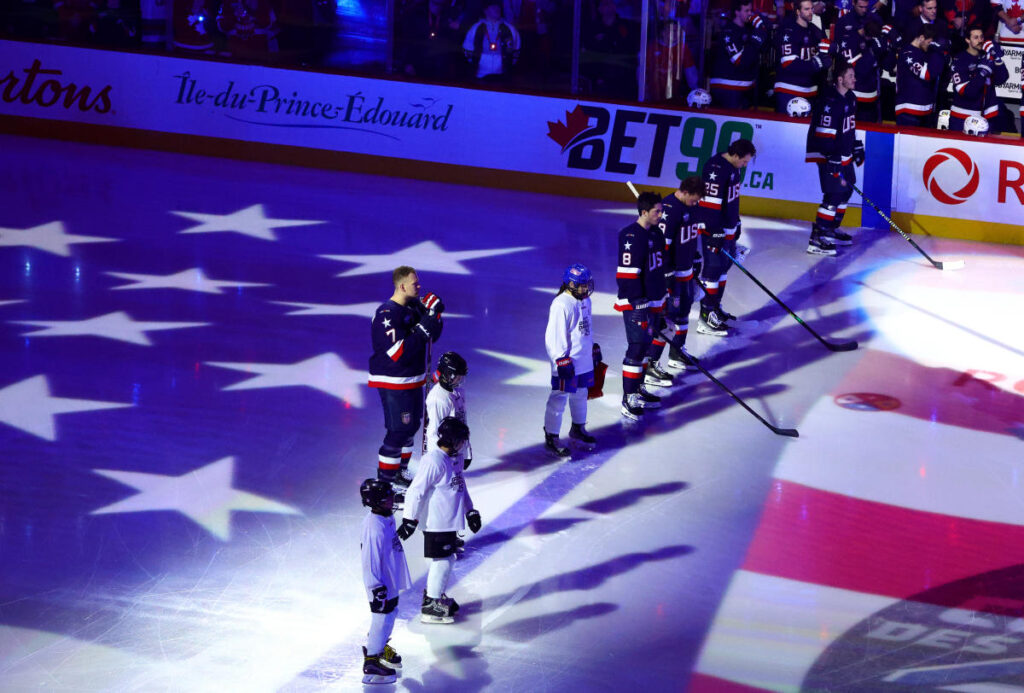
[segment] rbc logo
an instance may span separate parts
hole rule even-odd
[[[974,161],[964,151],[954,148],[944,148],[936,151],[926,162],[923,169],[923,180],[926,188],[936,200],[944,204],[951,205],[961,204],[967,201],[977,190],[980,180],[980,172]],[[937,171],[940,167],[947,173],[942,178],[947,182],[950,178],[950,169],[959,169],[963,171],[961,178],[966,178],[966,184],[954,192],[948,192],[939,185]]]

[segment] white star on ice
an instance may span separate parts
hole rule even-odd
[[[328,259],[359,264],[360,266],[338,274],[338,277],[362,275],[383,272],[391,273],[398,265],[411,264],[419,273],[432,272],[463,275],[468,275],[472,272],[461,263],[464,261],[529,250],[530,246],[463,251],[446,251],[433,241],[424,241],[413,246],[384,255],[320,255]]]
[[[518,356],[484,349],[477,349],[478,352],[524,369],[525,372],[503,381],[504,385],[530,386],[551,388],[551,364],[546,360]]]
[[[24,300],[0,300],[0,306],[13,304],[20,303],[24,302]]]
[[[367,372],[349,369],[343,360],[334,353],[325,353],[293,364],[232,363],[228,362],[207,362],[206,365],[246,372],[258,376],[223,388],[225,390],[236,390],[302,386],[314,388],[359,408],[363,407],[363,397],[359,386],[367,384]]]
[[[112,287],[111,290],[164,289],[176,289],[214,294],[222,294],[222,287],[260,287],[269,285],[264,283],[260,283],[220,280],[214,280],[207,277],[200,268],[192,268],[177,273],[166,275],[155,275],[135,274],[116,272],[106,272],[106,274],[136,283]]]
[[[380,304],[376,303],[342,304],[325,304],[278,301],[272,301],[272,303],[294,307],[299,309],[286,313],[286,315],[295,316],[324,315],[348,315],[372,318]],[[445,312],[443,318],[465,318],[470,316],[466,314],[460,314]],[[385,327],[391,327],[390,319],[385,319],[383,323]]]
[[[618,300],[616,295],[608,292],[593,292],[590,297],[591,299],[592,316],[614,316],[622,314],[614,309],[614,304]],[[548,287],[532,287],[534,291],[545,293],[553,298],[556,291]]]
[[[111,242],[119,241],[121,239],[101,237],[83,236],[65,233],[63,222],[55,221],[22,230],[0,227],[0,246],[27,246],[64,257],[70,257],[69,246],[73,244]]]
[[[301,511],[288,505],[254,494],[232,488],[234,457],[226,457],[179,476],[100,469],[93,469],[95,473],[135,488],[139,492],[123,500],[93,511],[93,515],[169,510],[179,512],[222,541],[229,541],[231,533],[231,511],[243,511],[301,515]]]
[[[68,336],[94,336],[148,346],[152,344],[145,332],[149,331],[179,329],[205,326],[210,323],[196,322],[157,322],[135,321],[125,312],[117,311],[85,320],[73,321],[12,321],[10,322],[45,328],[37,331],[22,333],[22,336],[47,337]]]
[[[224,215],[177,211],[171,213],[201,223],[178,233],[187,234],[225,232],[233,232],[261,239],[273,241],[278,238],[272,229],[279,228],[321,224],[326,222],[319,220],[298,220],[269,218],[265,216],[262,204],[258,204]]]
[[[49,394],[49,385],[45,375],[38,375],[0,389],[0,422],[22,430],[45,440],[56,441],[56,431],[54,417],[59,414],[128,407],[132,404],[54,397]]]

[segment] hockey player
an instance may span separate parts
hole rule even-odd
[[[982,27],[970,27],[967,36],[967,48],[955,56],[952,63],[953,103],[950,111],[949,130],[963,133],[965,119],[972,115],[983,117],[989,122],[989,133],[998,133],[999,102],[995,87],[1005,82],[1010,75],[1003,61],[1003,53],[999,45],[985,39]]]
[[[833,84],[825,88],[813,107],[806,145],[806,161],[816,163],[823,197],[813,224],[807,253],[828,256],[836,255],[836,245],[851,245],[853,236],[839,230],[856,179],[855,164],[859,166],[864,162],[864,147],[856,138],[856,100],[853,93],[855,71],[853,66],[841,61],[836,64],[833,77]]]
[[[429,346],[440,337],[443,325],[441,315],[445,307],[438,296],[431,293],[419,299],[420,283],[416,272],[412,267],[400,266],[392,273],[394,292],[390,299],[377,308],[371,326],[373,352],[369,360],[369,387],[378,389],[384,412],[386,433],[378,455],[378,478],[407,487],[410,478],[407,470],[413,447],[413,440],[421,422],[423,405],[423,391],[428,365]]]
[[[812,100],[817,95],[819,79],[827,72],[831,62],[830,54],[831,44],[822,30],[812,23],[814,15],[812,0],[798,0],[795,6],[795,15],[783,21],[777,33],[777,51],[780,59],[776,66],[776,79],[774,87],[777,113],[786,114],[789,101],[797,96]]]
[[[678,189],[663,199],[662,204],[663,211],[659,227],[665,235],[666,247],[666,278],[669,283],[669,297],[666,308],[666,315],[674,324],[674,334],[671,340],[668,367],[678,370],[689,368],[693,364],[684,349],[688,330],[689,315],[695,293],[695,281],[693,265],[700,231],[704,226],[699,219],[701,209],[697,206],[706,189],[700,176],[692,176],[682,181]],[[660,350],[651,356],[652,367],[657,364],[661,354]],[[652,346],[658,343],[659,335],[655,334]]]
[[[732,0],[731,11],[732,18],[721,32],[713,48],[709,83],[713,102],[718,108],[737,109],[747,109],[752,107],[756,101],[755,86],[761,63],[761,57],[768,35],[768,26],[760,16],[752,12],[752,0]]]
[[[467,525],[472,532],[477,533],[482,526],[480,514],[473,506],[458,461],[469,441],[469,427],[455,416],[442,419],[437,429],[437,448],[428,452],[422,457],[414,478],[408,489],[402,524],[397,533],[402,540],[408,540],[422,520],[424,524],[424,554],[430,561],[421,609],[421,622],[451,624],[460,606],[445,593],[457,549],[457,533]]]
[[[704,165],[701,176],[706,191],[699,204],[703,210],[702,219],[704,226],[701,230],[701,245],[702,263],[700,281],[705,294],[701,300],[701,310],[697,328],[700,333],[715,336],[724,336],[728,334],[726,322],[736,318],[720,307],[728,272],[733,262],[720,252],[725,249],[732,257],[736,257],[736,244],[742,233],[739,209],[742,178],[740,170],[747,166],[756,153],[756,148],[749,139],[737,139],[730,144],[726,151],[711,157]]]
[[[638,421],[645,408],[660,407],[660,398],[648,392],[643,386],[644,374],[648,349],[652,341],[651,305],[661,305],[665,286],[663,264],[664,242],[656,243],[657,236],[649,231],[660,221],[662,206],[657,193],[645,192],[639,195],[637,201],[638,217],[636,221],[621,230],[618,235],[618,261],[616,275],[619,296],[614,308],[623,313],[628,347],[623,360],[623,398],[621,412],[627,419]]]
[[[395,494],[391,483],[369,477],[359,486],[363,505],[369,508],[363,522],[361,541],[361,550],[363,579],[371,609],[371,627],[364,648],[363,683],[393,683],[396,679],[395,670],[402,667],[402,659],[388,643],[396,617],[400,591],[409,588],[411,581],[403,547],[397,536],[393,510]]]
[[[569,438],[587,449],[593,449],[597,440],[586,431],[588,389],[594,385],[594,346],[592,334],[591,300],[594,284],[591,271],[584,265],[578,263],[570,266],[564,271],[560,288],[550,307],[545,336],[545,346],[551,366],[552,378],[552,391],[548,394],[544,422],[545,449],[557,458],[570,457],[570,450],[558,442],[565,405],[568,400],[572,420]]]
[[[928,126],[930,117],[934,110],[936,94],[935,85],[942,72],[943,66],[943,56],[940,50],[929,50],[935,35],[934,24],[920,24],[913,40],[900,51],[897,66],[897,90],[896,125]]]
[[[880,88],[881,66],[885,61],[889,48],[888,40],[881,32],[882,26],[875,15],[867,13],[868,0],[856,0],[854,11],[841,18],[837,23],[836,36],[837,57],[854,66],[856,83],[854,90],[857,106],[857,120],[864,122],[881,122],[880,99]],[[858,18],[858,22],[846,21],[840,31],[840,23],[849,18]]]

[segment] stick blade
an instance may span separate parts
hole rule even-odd
[[[796,438],[799,437],[799,432],[795,429],[772,427],[773,432],[779,435],[783,436]]]
[[[855,350],[859,347],[858,342],[854,341],[850,341],[848,342],[835,343],[831,342],[826,343],[827,347],[834,352],[846,352]]]
[[[962,258],[957,260],[947,261],[943,261],[938,263],[939,269],[944,270],[959,270],[965,268],[965,262]]]

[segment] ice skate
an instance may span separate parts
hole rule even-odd
[[[402,489],[407,489],[413,480],[413,475],[406,466],[400,469],[391,483],[397,490]]]
[[[674,383],[672,375],[666,372],[656,363],[651,363],[646,370],[645,380],[645,384],[660,387],[671,387]]]
[[[806,252],[809,254],[827,256],[835,256],[837,252],[835,245],[826,238],[822,236],[812,235]]]
[[[643,414],[643,408],[640,403],[640,396],[637,392],[625,396],[622,402],[621,413],[624,418],[634,421],[639,421]]]
[[[368,655],[364,646],[363,649],[364,658],[363,673],[363,684],[385,684],[394,683],[397,678],[394,670],[382,664],[380,660],[380,654]]]
[[[694,371],[698,370],[694,359],[687,354],[681,353],[675,356],[670,355],[667,365],[670,368],[682,371]]]
[[[431,624],[449,624],[454,623],[454,619],[451,613],[451,604],[448,600],[425,597],[426,602],[421,608],[421,622]]]
[[[655,409],[661,407],[661,397],[652,394],[644,389],[639,392],[639,399],[641,408],[646,409]]]
[[[379,656],[378,658],[381,664],[394,670],[401,669],[402,667],[402,658],[389,644],[385,644],[384,650]]]
[[[849,234],[839,230],[840,229],[831,229],[829,230],[823,230],[820,235],[822,239],[827,240],[835,246],[843,245],[844,246],[852,245],[853,237]]]
[[[557,434],[549,433],[545,429],[545,450],[551,455],[556,458],[563,459],[571,456],[570,450],[566,447],[560,444]]]
[[[723,337],[728,335],[728,331],[721,317],[716,309],[702,309],[700,315],[697,326],[697,332],[712,336]]]
[[[570,440],[576,442],[579,446],[592,451],[596,446],[597,439],[586,431],[585,424],[579,424],[573,423],[570,430],[569,435]]]
[[[459,610],[460,606],[455,600],[443,592],[440,598],[442,602],[447,601],[449,605],[449,610],[450,614],[454,616]]]

